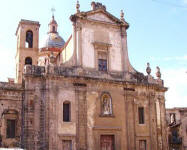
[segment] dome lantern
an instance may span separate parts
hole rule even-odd
[[[49,24],[49,33],[57,33],[57,29],[58,25],[55,19],[54,20],[54,15],[52,15],[52,18]]]
[[[55,9],[53,8],[51,9],[52,13],[52,18],[48,25],[49,26],[49,30],[47,34],[47,38],[46,36],[44,43],[43,41],[40,51],[60,51],[60,50],[63,46],[65,43],[64,39],[58,34],[57,29],[58,25],[55,19],[54,14]]]
[[[54,17],[54,14],[55,8],[53,8],[51,9],[52,13],[52,18],[48,26],[49,26],[49,33],[57,33],[57,29],[58,25]]]

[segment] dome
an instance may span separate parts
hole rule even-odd
[[[58,33],[48,33],[47,37],[42,46],[42,48],[62,48],[63,47],[65,43],[64,39],[60,36],[59,35]]]

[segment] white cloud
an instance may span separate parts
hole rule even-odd
[[[181,68],[179,69],[162,69],[163,73],[163,77],[165,84],[165,86],[169,88],[168,91],[167,93],[166,91],[166,107],[186,107],[187,105],[187,91],[186,93],[187,87],[187,72],[186,74],[187,68]]]

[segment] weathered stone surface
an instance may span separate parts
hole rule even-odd
[[[147,150],[168,150],[167,143],[165,117],[165,101],[164,94],[168,89],[164,87],[162,79],[154,79],[149,72],[148,77],[135,70],[129,62],[127,46],[127,30],[129,26],[122,13],[120,20],[106,11],[106,7],[102,4],[93,2],[92,4],[93,10],[86,12],[77,11],[78,13],[71,16],[71,20],[73,24],[73,32],[69,39],[65,44],[61,52],[48,56],[48,52],[45,53],[46,62],[52,55],[54,60],[50,63],[45,63],[44,52],[39,51],[38,46],[38,38],[39,23],[30,21],[21,21],[18,27],[17,33],[18,39],[18,48],[16,57],[17,67],[17,82],[23,84],[7,83],[0,82],[0,132],[2,139],[1,146],[13,147],[17,144],[28,150],[59,150],[64,148],[74,150],[95,150],[106,149],[107,146],[112,149],[121,150],[140,150],[140,143],[144,143]],[[12,119],[16,120],[16,137],[10,139],[6,137],[7,119]],[[34,34],[33,39],[33,48],[28,48],[24,47],[25,39],[25,34],[28,29],[32,30]],[[25,65],[25,58],[30,56],[33,60],[32,65]],[[140,123],[139,107],[143,108],[143,115],[141,114],[144,122]],[[41,66],[37,66],[37,59],[44,61]],[[107,70],[100,70],[102,66]],[[98,61],[102,59],[103,65]]]

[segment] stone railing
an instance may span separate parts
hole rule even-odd
[[[125,72],[127,73],[121,72],[103,72],[95,70],[86,70],[82,68],[76,67],[68,67],[60,66],[50,65],[43,67],[44,66],[25,65],[24,71],[24,75],[42,76],[45,75],[61,76],[80,77],[93,78],[103,80],[123,81],[135,82],[148,84],[148,83],[152,84],[156,84],[162,86],[163,86],[163,82],[160,78],[159,80],[151,78],[151,79],[141,73],[137,72],[138,73],[133,73]]]
[[[17,89],[18,90],[22,88],[22,86],[23,85],[14,83],[4,82],[0,82],[0,89]]]
[[[45,74],[45,67],[39,66],[29,65],[25,65],[24,70],[24,74],[27,75],[31,75],[40,76]]]

